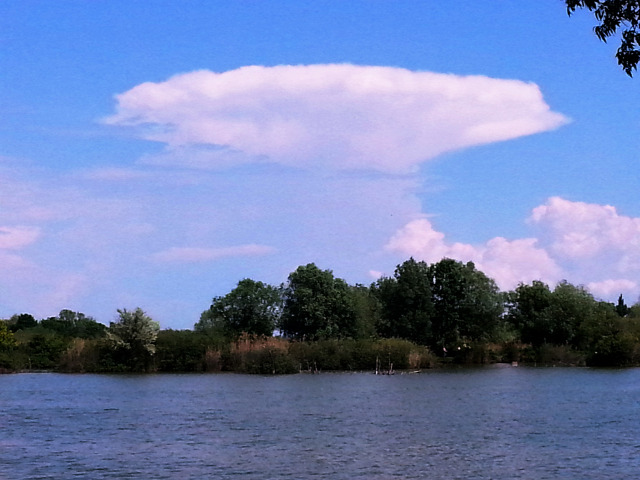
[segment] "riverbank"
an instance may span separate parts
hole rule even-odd
[[[600,365],[596,362],[591,362],[588,354],[567,346],[544,345],[535,348],[530,345],[510,343],[502,344],[488,343],[462,344],[439,357],[426,347],[401,339],[355,340],[350,339],[309,342],[298,342],[275,337],[254,337],[244,336],[236,341],[217,346],[201,344],[197,345],[174,342],[159,342],[156,351],[144,369],[134,368],[136,364],[128,364],[113,357],[108,349],[102,348],[99,341],[77,342],[62,353],[58,359],[52,359],[48,367],[29,368],[28,360],[16,356],[15,368],[1,367],[0,373],[27,372],[96,373],[125,373],[129,372],[166,373],[215,373],[230,372],[260,375],[335,372],[368,372],[382,374],[395,374],[463,366],[501,364],[505,365],[581,367],[588,366],[633,366],[638,364],[629,362],[623,365]]]

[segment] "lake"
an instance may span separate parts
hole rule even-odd
[[[364,373],[336,373],[266,377],[229,374],[149,375],[74,375],[49,373],[0,375],[0,479],[36,479],[293,479],[636,479],[640,470],[640,369],[607,370],[572,368],[491,367],[428,371],[420,374],[381,376]]]

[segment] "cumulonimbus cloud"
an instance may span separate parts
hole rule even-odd
[[[333,168],[368,169],[397,173],[412,171],[422,162],[445,152],[514,138],[554,129],[567,122],[567,118],[549,109],[537,85],[516,80],[411,71],[399,68],[342,64],[297,66],[249,66],[226,72],[199,71],[177,75],[163,82],[141,84],[117,96],[117,111],[104,121],[108,124],[133,128],[144,138],[165,143],[168,149],[157,160],[165,165],[176,151],[176,162],[189,163],[185,149],[194,148],[197,154],[197,167],[225,161],[219,150],[203,151],[203,147],[217,147],[229,152],[235,162],[240,158],[259,159],[290,165],[319,165]],[[153,157],[146,157],[145,162],[153,162]]]
[[[529,222],[539,228],[539,238],[528,238],[509,240],[498,236],[480,245],[447,242],[443,233],[437,231],[428,219],[423,218],[412,221],[396,232],[385,247],[389,250],[430,262],[436,262],[445,257],[463,261],[472,261],[504,289],[511,289],[521,282],[530,283],[533,279],[553,284],[562,279],[587,286],[592,293],[609,299],[621,293],[637,295],[637,289],[640,284],[640,219],[621,215],[611,206],[570,201],[559,197],[552,197],[544,204],[533,209]]]

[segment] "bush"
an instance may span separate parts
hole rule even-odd
[[[154,357],[154,361],[156,369],[163,372],[199,372],[206,369],[205,355],[207,351],[206,340],[205,336],[189,330],[175,331],[177,330],[164,330],[159,332],[156,342],[156,352]]]
[[[100,370],[100,357],[99,342],[95,340],[90,340],[75,338],[65,352],[61,355],[58,366],[59,370],[66,372],[80,373],[91,372],[96,372]]]
[[[627,335],[606,336],[596,342],[593,353],[589,354],[587,358],[587,365],[592,366],[605,366],[609,367],[626,366],[633,364],[639,360],[634,354],[637,350],[637,346],[633,338]]]

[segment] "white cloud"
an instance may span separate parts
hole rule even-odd
[[[550,238],[550,247],[556,255],[584,264],[595,261],[609,270],[621,274],[640,271],[640,218],[633,218],[619,214],[614,206],[569,201],[558,197],[552,197],[544,204],[534,209],[530,218],[531,222],[541,227]]]
[[[443,153],[472,146],[511,139],[557,128],[567,122],[567,118],[550,110],[537,85],[520,81],[411,71],[400,68],[331,64],[321,65],[261,67],[249,66],[222,73],[199,71],[177,75],[161,83],[143,83],[117,96],[117,112],[104,121],[109,124],[136,128],[142,138],[166,143],[169,149],[155,158],[147,156],[144,162],[192,164],[196,167],[268,157],[270,161],[290,165],[317,165],[348,169],[363,168],[395,173],[412,171],[422,162]],[[217,146],[221,151],[202,152],[202,146]],[[194,156],[187,154],[192,148],[196,148]],[[225,159],[225,151],[235,158]]]
[[[212,248],[184,247],[173,247],[163,251],[155,253],[151,257],[153,261],[164,263],[183,263],[206,262],[228,257],[249,256],[259,256],[271,254],[275,252],[274,248],[267,246],[251,244],[230,247]]]
[[[640,283],[640,219],[621,215],[611,206],[574,202],[558,197],[552,197],[544,204],[533,209],[529,221],[539,229],[539,237],[510,240],[498,236],[482,244],[476,245],[448,242],[443,233],[435,230],[430,221],[425,218],[411,221],[393,235],[385,247],[389,250],[432,263],[446,257],[462,261],[473,261],[478,268],[494,279],[502,289],[509,289],[521,282],[528,283],[536,279],[552,284],[564,278],[572,283],[587,285],[594,295],[611,300],[621,293],[636,294]]]
[[[537,224],[541,224],[552,232],[554,239],[552,248],[561,255],[576,259],[593,257],[608,250],[623,252],[627,255],[640,258],[640,218],[632,218],[618,214],[615,207],[608,205],[601,205],[570,201],[557,197],[552,197],[545,204],[535,208],[531,216],[531,221]]]
[[[510,241],[500,237],[496,237],[487,242],[486,247],[482,249],[482,257],[478,264],[479,268],[491,277],[495,279],[500,286],[505,289],[513,289],[519,282],[530,283],[535,280],[541,280],[552,285],[562,279],[563,272],[556,259],[552,258],[546,250],[540,247],[537,239],[532,238],[518,239]]]
[[[485,244],[476,246],[468,244],[446,242],[444,234],[435,230],[429,220],[423,218],[410,222],[393,236],[386,246],[386,249],[432,263],[437,262],[443,258],[450,258],[465,262],[470,261],[475,263],[476,267],[495,280],[501,289],[512,289],[520,282],[530,282],[535,279],[551,283],[561,280],[561,270],[543,249],[539,248],[535,239],[523,239],[512,241],[499,237],[492,239]]]

